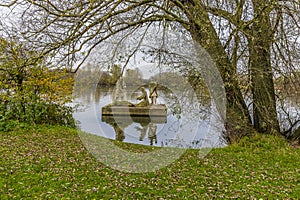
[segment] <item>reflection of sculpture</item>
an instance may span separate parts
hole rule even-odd
[[[143,128],[138,127],[134,127],[137,128],[135,129],[141,132],[139,139],[139,141],[143,141],[143,140],[145,137],[148,131],[148,138],[150,142],[150,145],[153,145],[153,142],[154,140],[157,145],[156,129],[157,131],[157,124],[151,122],[149,123],[141,123],[142,127]]]
[[[151,104],[156,104],[156,101],[158,97],[157,90],[157,84],[155,83],[151,85],[153,86],[151,87],[150,85],[150,93],[149,97],[151,100]]]
[[[157,143],[157,139],[156,135],[157,125],[151,122],[149,125],[149,128],[148,137],[150,141],[150,145],[153,145],[153,139],[155,142],[156,145]]]
[[[140,132],[140,134],[139,141],[143,141],[148,133],[148,138],[150,142],[150,145],[153,145],[154,142],[157,143],[156,130],[157,132],[157,124],[161,124],[166,123],[166,118],[165,116],[161,117],[151,117],[153,118],[142,116],[133,116],[129,118],[125,116],[108,116],[102,115],[102,121],[107,123],[113,127],[116,134],[115,140],[124,141],[125,137],[125,133],[124,132],[125,128],[133,124],[134,123],[138,123],[142,126],[135,126],[135,129]]]
[[[116,134],[115,139],[115,140],[120,141],[124,141],[125,137],[124,131],[126,127],[127,127],[132,123],[130,122],[125,122],[127,121],[122,122],[119,120],[117,120],[113,118],[103,118],[101,119],[107,123],[112,126]]]
[[[124,132],[122,129],[122,128],[119,127],[118,124],[115,123],[113,126],[114,129],[116,134],[116,138],[114,138],[118,141],[124,141],[125,137]]]
[[[139,139],[139,141],[143,141],[144,137],[145,138],[148,128],[149,123],[140,123],[142,126],[142,128],[137,126],[135,128],[136,130],[141,132]]]
[[[139,100],[141,100],[141,102],[140,102],[135,106],[141,107],[148,106],[149,104],[148,96],[146,91],[144,87],[141,87],[142,95],[136,98]]]

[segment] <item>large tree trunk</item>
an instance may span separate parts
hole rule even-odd
[[[259,132],[263,133],[274,134],[279,133],[280,129],[277,117],[275,96],[273,78],[272,68],[270,59],[271,55],[270,53],[270,49],[272,42],[272,33],[270,21],[269,11],[264,7],[265,2],[260,0],[256,0],[258,1],[253,1],[253,3],[256,19],[253,24],[250,31],[251,35],[248,36],[249,43],[250,61],[250,67],[252,87],[253,101],[253,110],[254,128]]]
[[[191,5],[191,12],[188,16],[191,22],[191,26],[189,30],[195,42],[199,43],[209,54],[214,62],[223,80],[225,89],[227,102],[226,109],[226,132],[225,137],[228,142],[232,142],[239,139],[244,136],[253,132],[253,129],[248,109],[246,105],[239,86],[234,66],[231,63],[210,20],[207,12],[202,6],[198,4],[199,5]]]

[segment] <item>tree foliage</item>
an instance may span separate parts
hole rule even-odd
[[[18,123],[26,122],[32,124],[56,124],[74,126],[74,122],[72,116],[72,109],[65,104],[71,102],[72,84],[72,77],[68,76],[65,70],[52,70],[44,66],[41,60],[36,59],[36,52],[27,51],[26,48],[19,43],[1,39],[0,44],[0,50],[1,54],[0,61],[0,72],[1,76],[0,81],[0,96],[1,102],[0,117],[0,121],[2,129],[6,129],[10,122],[14,121]]]
[[[276,93],[274,86],[273,78],[279,74],[285,74],[299,69],[299,41],[300,30],[299,23],[300,17],[299,13],[300,3],[296,0],[283,1],[279,0],[268,0],[264,1],[256,0],[217,1],[195,0],[169,0],[165,1],[145,0],[130,1],[126,0],[115,0],[105,1],[83,0],[57,1],[5,0],[2,5],[12,9],[20,8],[21,17],[19,23],[23,25],[20,30],[9,27],[36,49],[42,52],[41,57],[50,54],[55,55],[55,60],[68,66],[73,66],[79,59],[83,63],[96,47],[103,45],[109,48],[116,48],[122,45],[124,40],[138,34],[137,41],[142,41],[147,31],[155,29],[174,29],[183,35],[191,37],[194,41],[202,46],[210,55],[223,79],[226,94],[227,106],[226,127],[228,141],[233,140],[255,130],[262,133],[278,134],[283,131],[279,124],[276,107]],[[136,42],[126,55],[125,63],[136,53],[140,46],[141,42]],[[164,53],[163,44],[161,48],[152,48],[151,52],[160,57]],[[245,95],[249,95],[253,109],[249,109],[244,99]],[[240,86],[241,80],[246,81],[246,90]],[[161,37],[162,45],[167,39],[164,33]],[[110,55],[112,60],[119,53],[116,51]],[[79,63],[73,70],[77,71],[81,67]],[[105,42],[110,41],[109,45]]]

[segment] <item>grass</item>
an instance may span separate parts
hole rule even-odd
[[[179,159],[170,165],[155,172],[139,174],[126,173],[113,170],[97,161],[84,147],[76,130],[68,128],[51,126],[40,126],[33,128],[25,128],[9,132],[0,132],[0,199],[140,199],[224,199],[236,198],[245,199],[300,199],[300,149],[292,148],[281,139],[270,136],[257,136],[253,138],[245,138],[241,143],[218,149],[213,149],[205,158],[199,159],[197,150],[189,150]],[[118,143],[117,145],[136,152],[144,152],[156,150],[148,147]]]

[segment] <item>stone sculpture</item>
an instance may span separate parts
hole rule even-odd
[[[142,94],[140,95],[142,96],[137,97],[137,100],[142,100],[137,104],[135,105],[139,107],[144,107],[149,106],[149,102],[147,93],[144,87],[141,87]]]

